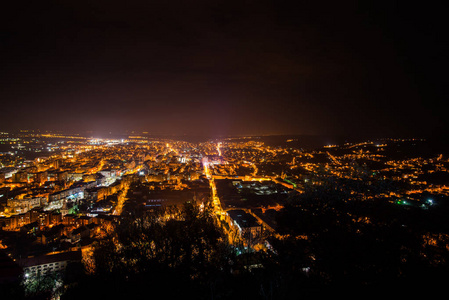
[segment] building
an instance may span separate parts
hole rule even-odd
[[[68,172],[66,171],[59,171],[56,173],[56,177],[58,181],[66,181],[68,177]]]
[[[46,202],[46,198],[42,197],[37,197],[33,198],[13,199],[8,199],[7,201],[7,205],[11,212],[14,213],[24,213],[35,208],[39,207],[45,203]]]
[[[252,215],[243,210],[228,210],[227,213],[227,221],[231,227],[237,228],[240,236],[243,240],[245,245],[251,245],[256,243],[260,237],[262,232],[262,226],[258,222],[256,218]]]
[[[45,183],[48,179],[48,175],[46,171],[41,171],[43,172],[38,172],[33,174],[33,181],[36,183],[40,184]]]
[[[14,167],[5,167],[0,169],[0,173],[3,173],[5,178],[6,179],[11,178],[19,169]]]
[[[81,262],[81,251],[70,251],[49,255],[45,255],[26,258],[19,259],[17,262],[23,269],[25,277],[35,276],[49,274],[55,272],[64,271],[67,267],[67,265],[73,262]]]
[[[92,182],[78,182],[73,184],[70,188],[66,189],[53,193],[49,195],[49,202],[56,202],[62,200],[74,201],[76,200],[83,199],[85,190],[96,186],[96,182],[94,181],[90,181]],[[59,204],[62,205],[62,202]]]
[[[17,172],[12,175],[12,182],[16,183],[23,182],[27,182],[28,180],[28,176],[27,172],[21,171]]]

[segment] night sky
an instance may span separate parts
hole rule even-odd
[[[87,130],[113,132],[126,130],[145,131],[155,134],[220,135],[307,134],[382,136],[387,137],[423,136],[446,133],[447,67],[447,34],[444,29],[445,9],[427,1],[414,5],[410,1],[375,1],[372,5],[363,1],[169,1],[71,1],[44,1],[13,1],[0,9],[0,68],[1,130],[31,129],[76,131]]]

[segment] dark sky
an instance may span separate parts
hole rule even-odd
[[[328,134],[392,136],[423,136],[433,133],[444,134],[447,123],[444,102],[447,98],[447,35],[443,28],[445,16],[442,7],[424,1],[413,7],[410,1],[377,1],[373,5],[362,1],[193,1],[116,1],[112,0],[82,1],[15,1],[1,8],[0,91],[1,105],[0,130],[24,129],[117,131],[124,130],[146,131],[157,134],[233,135],[240,134]]]

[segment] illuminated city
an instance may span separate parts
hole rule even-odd
[[[240,137],[216,139],[196,143],[179,140],[153,138],[147,134],[129,136],[118,139],[106,139],[48,133],[43,134],[24,131],[14,134],[2,133],[2,145],[10,147],[10,151],[2,152],[0,175],[1,206],[0,210],[1,246],[7,255],[22,266],[25,283],[64,272],[69,263],[81,263],[92,272],[96,272],[94,251],[100,251],[102,243],[112,240],[117,250],[124,246],[119,235],[124,222],[132,218],[168,225],[170,221],[184,221],[183,208],[190,207],[195,210],[198,218],[207,218],[220,234],[218,241],[227,245],[238,261],[239,256],[276,253],[280,244],[295,241],[311,242],[324,233],[314,232],[321,229],[298,225],[305,221],[292,219],[291,212],[318,209],[321,213],[334,214],[337,222],[349,222],[351,234],[360,235],[371,226],[380,228],[392,226],[391,221],[377,214],[376,209],[389,209],[430,217],[445,209],[449,194],[448,175],[449,161],[446,155],[426,152],[427,141],[423,139],[384,139],[304,149],[296,146],[301,138],[283,140],[277,137],[278,145],[269,142],[269,137]],[[420,248],[418,257],[435,267],[444,264],[444,255],[436,249],[448,251],[449,235],[432,226],[415,237]],[[320,277],[321,267],[315,263],[317,253],[310,252],[302,263],[301,275]],[[263,268],[263,262],[241,265],[245,268]],[[401,250],[405,264],[412,248],[405,248]],[[408,233],[406,219],[397,229]],[[63,286],[62,276],[55,280]]]
[[[349,297],[401,298],[424,295],[430,299],[445,291],[449,270],[449,153],[446,74],[444,9],[424,3],[377,2],[235,1],[46,1],[10,2],[2,7],[0,39],[1,62],[0,167],[0,299],[30,300],[119,299],[253,299],[262,300]]]

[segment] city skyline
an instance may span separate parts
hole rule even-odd
[[[134,135],[119,139],[97,138],[51,133],[22,132],[18,134],[0,133],[0,293],[14,299],[58,298],[62,299],[137,298],[163,294],[168,300],[180,297],[238,299],[244,293],[248,299],[264,299],[265,291],[272,289],[273,299],[285,299],[285,295],[335,295],[336,290],[347,293],[348,289],[372,293],[373,286],[379,294],[396,292],[411,295],[417,290],[430,294],[444,288],[449,254],[449,229],[447,222],[449,187],[449,158],[441,149],[430,149],[426,139],[384,139],[332,144],[309,149],[301,147],[301,139],[282,137],[244,137],[198,142]],[[210,280],[222,283],[210,286]],[[266,279],[279,283],[272,286]]]
[[[0,12],[0,299],[70,299],[293,299],[358,294],[402,296],[441,296],[449,270],[449,151],[447,107],[447,54],[446,11],[436,4],[395,1],[345,1],[193,0],[189,1],[143,0],[47,0],[39,1],[10,1],[2,5]]]

